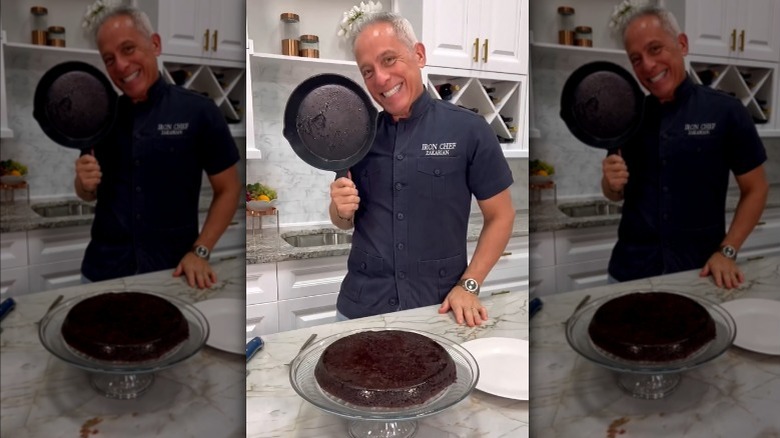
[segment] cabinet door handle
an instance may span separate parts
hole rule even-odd
[[[766,225],[766,222],[764,221],[759,221],[758,223],[757,221],[756,227],[764,225]]]
[[[740,46],[739,50],[743,52],[744,50],[745,32],[744,28],[740,33]]]
[[[736,29],[733,29],[731,35],[731,42],[730,49],[731,51],[735,51],[736,49]]]
[[[512,252],[503,252],[501,255],[501,257],[506,256],[508,256],[512,255]]]
[[[478,62],[479,60],[479,38],[476,38],[474,44],[474,55],[473,60],[474,62]]]
[[[206,51],[206,53],[209,49],[209,36],[210,32],[207,28],[204,34],[204,40],[203,51]]]
[[[217,50],[217,46],[218,30],[215,30],[213,33],[213,40],[212,49],[215,53]]]
[[[485,39],[483,47],[483,52],[484,50],[483,57],[483,62],[486,63],[488,62],[488,39]]]

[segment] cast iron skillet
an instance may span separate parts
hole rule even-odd
[[[295,152],[303,161],[321,170],[336,171],[336,178],[347,176],[347,170],[361,160],[366,154],[372,145],[376,131],[376,120],[378,112],[365,92],[358,84],[346,77],[334,74],[321,74],[310,77],[297,86],[289,97],[285,108],[283,133]]]
[[[564,85],[561,101],[561,116],[568,128],[575,137],[586,144],[597,148],[609,150],[609,154],[615,153],[636,131],[641,123],[644,101],[644,95],[632,75],[619,65],[608,62],[599,61],[586,64],[580,67],[571,74]]]
[[[48,137],[60,145],[85,151],[89,150],[106,135],[113,125],[116,114],[117,95],[110,82],[102,72],[90,64],[75,61],[58,64],[47,71],[37,85],[34,98],[34,117]]]

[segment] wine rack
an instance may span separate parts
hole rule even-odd
[[[434,98],[447,100],[452,103],[475,112],[482,116],[494,131],[500,143],[505,144],[515,144],[523,142],[518,132],[522,132],[519,94],[522,83],[508,80],[495,80],[479,78],[429,74],[427,80],[427,91]],[[439,91],[443,84],[451,84],[452,95],[441,95]]]
[[[175,62],[163,62],[161,72],[165,81],[199,93],[211,98],[220,109],[231,129],[243,129],[245,109],[245,82],[244,78],[245,68],[220,67],[207,65]]]
[[[708,62],[691,62],[689,71],[691,78],[695,82],[729,94],[739,99],[747,109],[757,126],[770,123],[773,107],[777,105],[773,100],[773,82],[776,69],[767,67],[754,67],[750,66]]]

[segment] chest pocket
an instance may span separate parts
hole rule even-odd
[[[465,164],[458,157],[418,157],[416,165],[416,172],[414,184],[422,197],[432,199],[442,199],[454,197],[463,190],[467,189],[465,181]]]

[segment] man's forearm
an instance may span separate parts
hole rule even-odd
[[[733,218],[723,243],[731,245],[739,250],[752,231],[762,215],[766,202],[768,190],[757,189],[743,194],[740,198]]]
[[[490,219],[486,218],[475,251],[469,264],[463,275],[464,278],[473,278],[480,283],[483,282],[504,251],[509,240],[512,232],[515,214],[514,210],[510,209],[505,212]]]
[[[81,183],[79,177],[78,179],[78,175],[74,180],[74,187],[76,195],[81,199],[85,201],[90,202],[96,200],[97,196],[96,191],[89,191],[84,188]]]
[[[199,235],[195,243],[206,246],[211,250],[224,232],[230,224],[238,206],[238,191],[234,190],[226,190],[219,193],[215,193],[209,208],[206,219]]]

